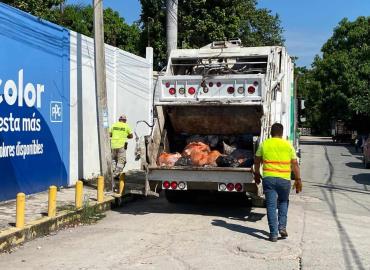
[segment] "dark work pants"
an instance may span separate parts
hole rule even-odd
[[[292,181],[277,177],[265,177],[262,182],[266,200],[267,215],[270,232],[271,237],[278,237],[278,230],[286,228],[287,224],[287,217],[289,202],[289,195]],[[276,213],[278,209],[278,214]]]

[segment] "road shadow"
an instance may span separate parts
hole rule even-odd
[[[345,148],[349,151],[351,155],[356,156],[361,156],[362,158],[362,153],[359,149],[359,151],[356,151],[356,148],[354,146],[350,145],[346,145]]]
[[[366,185],[370,185],[370,173],[363,173],[355,175],[354,174],[353,179],[354,181],[359,184]]]
[[[328,184],[330,185],[324,184],[312,184],[312,186],[321,188],[326,189],[332,191],[342,191],[356,193],[362,194],[366,194],[370,195],[370,194],[365,188],[365,190],[357,188],[348,187],[344,186],[336,185]],[[313,182],[310,182],[306,181],[306,182],[311,183]]]
[[[329,141],[300,141],[300,145],[333,145],[335,144]]]
[[[226,198],[222,198],[214,196],[211,194],[202,196],[201,200],[192,198],[185,202],[179,203],[169,203],[164,197],[162,192],[160,198],[141,198],[137,197],[134,202],[113,210],[122,214],[137,215],[143,215],[155,213],[168,214],[185,214],[220,217],[227,218],[231,220],[235,220],[251,222],[256,222],[262,219],[266,215],[259,213],[253,212],[252,207],[245,202],[244,203],[237,200],[233,201]]]
[[[269,234],[267,231],[253,228],[237,224],[229,223],[223,220],[214,219],[211,224],[214,226],[222,227],[228,229],[232,231],[249,235],[259,239],[268,240],[269,240]]]
[[[363,264],[362,259],[358,251],[349,234],[342,223],[339,217],[338,212],[337,206],[334,194],[333,189],[324,190],[326,189],[321,189],[322,195],[323,193],[324,200],[327,204],[331,213],[331,215],[334,220],[336,224],[338,233],[339,233],[343,256],[346,269],[353,269],[352,261],[357,267],[357,269],[366,270]],[[333,180],[334,167],[331,161],[329,156],[327,146],[324,147],[325,153],[325,157],[328,163],[329,167],[329,174],[326,180],[325,185],[330,186],[334,185]],[[363,180],[362,176],[360,180]]]
[[[319,140],[312,140],[308,141],[304,140],[300,140],[300,145],[313,145],[330,146],[350,146],[350,144],[348,143],[334,143],[333,141],[329,140],[323,140],[325,141]]]
[[[363,163],[361,162],[349,162],[344,164],[347,165],[345,166],[352,168],[359,169],[363,169],[364,167]]]

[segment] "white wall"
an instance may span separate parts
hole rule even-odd
[[[88,179],[100,174],[97,129],[97,118],[94,69],[94,46],[93,39],[71,31],[70,68],[70,97],[71,101],[70,136],[71,149],[70,154],[70,185],[74,184],[76,180],[83,178]],[[147,59],[142,58],[106,44],[106,65],[109,124],[118,120],[119,115],[126,114],[128,118],[128,122],[134,132],[137,121],[144,120],[149,122],[151,118],[152,100],[152,49],[147,47]],[[140,164],[134,160],[135,139],[131,139],[129,143],[127,155],[127,162],[125,170],[139,169]],[[150,133],[149,128],[141,124],[137,129],[138,136]]]

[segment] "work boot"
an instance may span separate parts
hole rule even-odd
[[[278,238],[277,236],[271,236],[270,234],[269,240],[272,242],[277,242]]]
[[[287,234],[286,228],[282,228],[284,229],[280,229],[279,232],[282,238],[284,238],[288,237],[288,232]]]

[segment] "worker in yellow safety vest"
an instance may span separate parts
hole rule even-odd
[[[261,181],[260,167],[263,163],[263,179],[262,183],[266,201],[267,215],[270,233],[270,240],[276,242],[278,238],[278,234],[279,232],[282,238],[286,238],[288,235],[286,228],[287,224],[287,217],[289,201],[289,196],[291,185],[291,173],[293,170],[295,182],[293,187],[296,189],[296,193],[302,192],[302,184],[300,176],[300,171],[295,150],[290,142],[282,138],[283,136],[283,125],[276,123],[271,126],[271,137],[260,144],[256,153],[254,168],[254,179],[257,186]],[[278,209],[278,217],[277,213],[276,209]]]
[[[112,153],[112,166],[113,176],[117,178],[121,174],[126,163],[127,138],[128,139],[134,138],[133,137],[130,126],[126,123],[127,119],[126,115],[121,115],[118,122],[114,123],[111,127],[109,131],[110,133]]]

